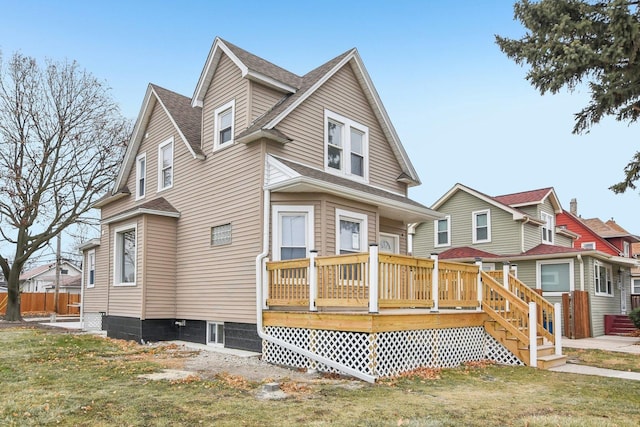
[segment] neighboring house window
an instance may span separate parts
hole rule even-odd
[[[173,183],[174,171],[173,167],[174,149],[173,138],[159,145],[158,160],[158,190],[164,190],[172,187]]]
[[[87,288],[91,288],[95,286],[95,250],[90,250],[87,254],[87,274],[86,281],[87,279],[86,286]]]
[[[400,239],[398,234],[382,233],[381,231],[380,235],[380,239],[379,248],[380,252],[399,254],[399,243]]]
[[[60,274],[63,275],[68,275],[69,271],[70,270],[61,268],[60,270]]]
[[[482,243],[491,241],[491,233],[490,214],[489,210],[480,211],[472,212],[473,226],[473,243]]]
[[[345,117],[325,109],[325,169],[330,172],[339,173],[348,176],[368,180],[368,129],[367,127]]]
[[[232,228],[231,223],[213,227],[212,226],[211,233],[211,245],[214,246],[222,245],[231,243],[232,232]]]
[[[215,125],[214,132],[214,151],[216,150],[233,144],[234,126],[234,119],[235,99],[229,102],[216,109],[214,113],[214,121]]]
[[[595,250],[596,248],[596,243],[594,242],[585,242],[581,244],[581,248],[584,249]]]
[[[640,279],[633,279],[632,284],[632,294],[640,294]]]
[[[594,270],[595,290],[596,294],[611,296],[613,295],[612,276],[612,270],[610,266],[606,266],[596,261]]]
[[[626,257],[630,257],[630,246],[629,242],[625,241],[623,243],[623,256]]]
[[[224,324],[217,322],[207,322],[207,344],[214,345],[224,345]]]
[[[121,227],[115,230],[115,234],[114,239],[115,243],[114,258],[114,285],[135,285],[136,275],[136,225],[133,226]]]
[[[136,200],[139,199],[144,198],[145,194],[146,184],[146,153],[139,155],[136,159]]]
[[[272,255],[275,260],[283,260],[303,258],[307,257],[314,244],[313,233],[314,227],[313,206],[283,206],[277,205],[273,207],[273,220],[272,227],[273,237],[273,244]]]
[[[337,254],[344,254],[362,252],[367,250],[367,239],[366,237],[368,228],[367,221],[367,215],[338,209],[336,209],[336,240],[337,244],[336,251]]]
[[[450,235],[450,216],[445,217],[447,218],[436,220],[434,222],[434,243],[435,247],[447,246],[451,246]]]
[[[536,266],[536,284],[538,289],[542,289],[544,296],[560,296],[563,294],[574,290],[573,260],[562,259],[560,260],[537,261]]]
[[[542,243],[553,244],[554,242],[553,236],[554,234],[554,227],[555,227],[554,223],[555,221],[554,216],[544,212],[541,213],[541,220],[546,223],[542,227]]]

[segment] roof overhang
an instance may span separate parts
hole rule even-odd
[[[180,212],[170,212],[158,210],[142,208],[138,208],[119,214],[101,221],[104,224],[109,224],[122,221],[127,220],[134,217],[147,214],[148,215],[164,216],[165,217],[180,218]]]
[[[247,144],[255,141],[262,138],[277,142],[281,144],[285,144],[293,141],[280,132],[273,130],[263,129],[259,129],[259,130],[243,136],[236,138],[235,141],[239,143]]]
[[[100,239],[96,238],[84,242],[78,246],[78,250],[82,252],[94,248],[98,246],[100,246]]]

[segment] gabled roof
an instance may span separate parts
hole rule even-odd
[[[595,231],[588,226],[582,219],[574,215],[570,211],[563,210],[562,214],[571,221],[575,223],[577,227],[582,227],[593,234],[596,239],[603,245],[607,246],[610,249],[615,253],[619,253],[619,249],[612,244],[601,236]]]
[[[561,213],[562,209],[559,200],[552,187],[520,192],[492,197],[496,200],[513,208],[542,204],[548,197],[553,207],[555,213]]]
[[[640,242],[640,237],[639,237],[628,232],[614,221],[609,219],[606,223],[598,218],[584,219],[581,218],[581,221],[603,238],[626,238],[633,242]]]
[[[55,270],[56,264],[55,262],[38,266],[23,272],[18,279],[21,281],[28,280],[44,274],[52,270]],[[60,266],[70,267],[78,272],[82,271],[78,267],[71,263],[67,261],[62,261]]]
[[[477,258],[488,259],[501,257],[495,254],[484,251],[470,247],[466,246],[464,247],[458,247],[449,249],[442,252],[438,254],[438,259],[462,259],[469,260]]]
[[[162,197],[159,197],[132,208],[118,213],[111,217],[103,219],[102,222],[106,224],[131,218],[136,216],[145,214],[163,216],[176,218],[180,218],[180,212],[171,205],[167,200]]]

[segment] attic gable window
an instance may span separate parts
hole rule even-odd
[[[171,188],[173,184],[173,173],[174,175],[173,165],[174,151],[173,138],[172,138],[159,145],[158,154],[158,191]]]
[[[214,151],[233,144],[234,126],[234,120],[235,100],[233,100],[217,108],[214,112]]]
[[[331,111],[325,109],[325,171],[335,173],[366,181],[368,180],[368,128],[352,120]]]

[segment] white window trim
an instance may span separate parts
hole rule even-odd
[[[214,143],[213,152],[217,151],[233,145],[235,140],[235,98],[219,107],[214,110]],[[220,114],[228,110],[231,109],[231,139],[225,143],[221,144],[219,140],[219,118]]]
[[[281,237],[280,228],[280,216],[283,214],[305,214],[306,218],[306,243],[307,241],[306,257],[309,257],[309,251],[315,248],[314,237],[315,228],[314,225],[314,206],[302,205],[274,205],[272,208],[272,258],[275,262],[280,260]]]
[[[136,185],[135,196],[135,200],[143,199],[146,195],[146,190],[148,181],[147,176],[148,176],[147,171],[148,167],[146,159],[146,153],[142,153],[136,157],[136,180],[135,187]],[[144,160],[145,167],[144,176],[141,176],[140,160]],[[144,192],[141,196],[140,191],[140,180],[142,177],[144,180]]]
[[[158,192],[164,191],[169,189],[173,187],[175,180],[175,166],[174,168],[175,150],[174,140],[172,136],[170,139],[162,143],[158,147]],[[162,149],[168,145],[172,145],[172,155],[171,168],[172,174],[171,185],[162,188],[163,182],[163,178],[162,153]]]
[[[541,231],[547,230],[546,223],[550,224],[549,230],[550,230],[551,239],[549,240],[546,239],[546,233],[543,233],[542,242],[544,244],[549,244],[554,245],[555,225],[555,216],[550,214],[546,212],[541,212],[541,220],[545,222],[545,225],[541,226]]]
[[[451,246],[451,216],[446,214],[445,218],[443,218],[439,220],[434,220],[434,247],[446,247]],[[439,244],[438,241],[438,222],[441,220],[446,220],[447,222],[447,242],[443,244]]]
[[[613,270],[611,265],[605,264],[595,260],[594,267],[594,281],[593,279],[594,287],[594,295],[604,297],[614,297],[615,292],[614,288],[613,275]],[[596,285],[595,269],[597,268],[599,272],[599,267],[603,267],[607,273],[610,279],[611,287],[611,293],[603,292],[599,291]],[[599,278],[601,282],[603,278]],[[606,277],[604,279],[606,282]]]
[[[584,242],[582,243],[581,244],[581,249],[585,249],[594,250],[596,249],[596,242]]]
[[[382,238],[383,237],[388,238],[393,240],[393,254],[399,254],[400,252],[400,236],[397,234],[381,232],[379,233],[381,240]]]
[[[483,209],[485,210],[472,211],[472,243],[476,244],[477,243],[487,243],[491,242],[491,214],[490,209]],[[477,215],[487,214],[487,239],[483,240],[477,240]]]
[[[640,278],[632,278],[631,281],[631,294],[635,295],[640,294]],[[638,292],[634,292],[635,288],[635,284],[634,286],[635,281],[638,281],[638,286],[637,284],[638,290]]]
[[[87,267],[85,281],[86,279],[86,288],[94,288],[95,286],[95,266],[96,262],[95,253],[95,249],[90,249],[92,250],[87,251],[86,260]],[[91,277],[90,273],[92,268],[90,260],[93,255],[93,283],[91,283]]]
[[[336,245],[335,251],[338,256],[340,253],[340,220],[343,219],[362,223],[362,228],[360,234],[360,248],[359,252],[367,252],[368,250],[367,240],[368,230],[368,216],[365,214],[339,209],[334,210],[336,214],[335,223],[335,247]]]
[[[369,131],[368,127],[332,111],[325,109],[324,112],[324,167],[326,172],[367,183],[369,182]],[[329,167],[328,162],[328,142],[329,132],[328,125],[329,119],[343,124],[343,131],[345,134],[342,135],[343,148],[343,156],[341,170]],[[363,176],[351,174],[351,140],[350,136],[347,132],[351,127],[363,133]]]
[[[136,222],[114,228],[113,235],[113,275],[112,280],[113,286],[120,286],[124,287],[129,286],[136,286],[138,275],[138,262],[137,258],[138,242],[137,223]],[[134,230],[136,239],[135,242],[134,257],[135,261],[134,282],[120,282],[119,279],[122,267],[118,255],[118,246],[117,238],[118,234],[130,230]]]
[[[224,347],[224,322],[212,321],[207,321],[206,332],[206,343],[208,346],[219,347]],[[222,342],[211,342],[210,331],[210,329],[211,325],[222,326],[223,334],[221,341]]]
[[[626,257],[630,257],[631,251],[631,246],[629,242],[625,241],[623,241],[623,256]]]
[[[560,292],[543,292],[543,296],[562,296],[562,294],[573,291],[575,290],[574,267],[574,262],[572,258],[556,259],[550,260],[536,261],[536,289],[542,289],[541,276],[541,265],[552,264],[569,264],[569,290]]]

